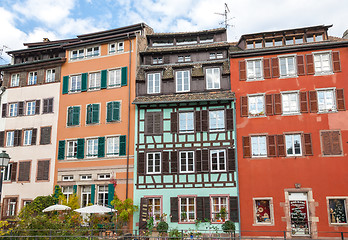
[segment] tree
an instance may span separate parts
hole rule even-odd
[[[134,205],[132,199],[125,199],[123,202],[115,193],[114,198],[111,202],[111,205],[114,206],[114,209],[117,210],[117,220],[123,224],[123,225],[129,222],[129,218],[132,214],[138,210],[138,206]]]

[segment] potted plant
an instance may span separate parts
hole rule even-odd
[[[222,223],[222,230],[227,233],[230,232],[235,231],[235,226],[234,222],[230,221],[226,221],[223,225]]]
[[[186,212],[182,212],[181,215],[181,220],[186,222],[187,220],[187,216]]]
[[[167,233],[169,227],[168,223],[167,223],[164,221],[160,221],[157,226],[157,230],[161,235],[165,235],[163,234]]]

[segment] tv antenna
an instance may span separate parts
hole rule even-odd
[[[228,22],[233,19],[234,19],[234,17],[230,18],[228,18],[228,13],[229,15],[230,11],[228,7],[227,3],[225,3],[225,8],[224,13],[214,13],[218,15],[224,16],[224,21],[220,22],[219,21],[219,25],[225,25],[225,29],[227,29],[229,26],[234,27],[234,25],[230,25]]]
[[[0,48],[0,59],[4,61],[6,61],[2,56],[4,49],[7,49],[5,48],[9,49],[10,48],[4,45],[1,47]]]

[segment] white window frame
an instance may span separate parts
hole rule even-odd
[[[271,197],[261,197],[259,198],[253,198],[253,211],[254,225],[274,225],[274,217],[273,202],[273,198]],[[258,222],[257,217],[257,211],[258,213],[256,206],[256,201],[269,201],[270,215],[269,217],[270,221],[268,222]]]
[[[112,54],[116,52],[116,43],[110,43],[108,46],[109,54]]]
[[[146,154],[146,170],[147,174],[160,174],[162,169],[161,168],[162,156],[161,152],[151,152]],[[159,155],[159,165],[158,164],[156,165],[156,155]],[[159,170],[156,170],[156,166],[158,166],[159,166]],[[152,159],[149,159],[149,156],[152,156]],[[150,170],[150,166],[152,166],[152,170]]]
[[[124,43],[122,40],[121,42],[117,42],[117,52],[124,52]]]
[[[180,173],[193,173],[195,170],[195,156],[194,151],[180,151],[179,154],[179,159]],[[190,152],[192,155],[192,168],[191,170],[189,169],[191,164],[189,162],[189,156]],[[182,170],[183,165],[185,168],[185,170]],[[184,155],[184,158],[182,158],[182,155]],[[182,161],[182,160],[184,160],[184,165]]]
[[[97,202],[99,205],[106,206],[109,204],[108,199],[108,185],[98,185],[97,188]]]
[[[93,180],[92,179],[92,174],[81,174],[80,176],[80,180],[83,181]]]
[[[89,138],[91,139],[87,139],[86,144],[86,157],[89,158],[97,158],[98,156],[98,138]]]
[[[13,147],[14,145],[14,131],[10,131],[6,132],[6,147]]]
[[[3,180],[5,182],[10,182],[11,180],[12,164],[13,163],[9,163],[7,166],[1,169]]]
[[[119,136],[108,136],[106,139],[106,156],[108,157],[119,156],[119,144],[120,146]]]
[[[26,102],[26,115],[35,115],[36,105],[36,101],[30,101]]]
[[[38,75],[37,71],[32,71],[34,72],[29,72],[28,75],[28,85],[36,85],[37,83],[37,79]]]
[[[191,81],[190,71],[188,70],[179,70],[181,71],[176,71],[175,74],[176,88],[176,92],[189,92],[190,90],[190,79]],[[188,89],[185,88],[185,84],[186,80],[187,82]],[[187,73],[187,79],[185,76]]]
[[[47,69],[46,72],[46,83],[55,82],[55,69]]]
[[[121,69],[119,68],[117,69],[112,69],[108,70],[108,88],[122,87],[121,86]]]
[[[248,95],[248,116],[251,117],[256,117],[265,116],[265,94],[254,94],[252,95]],[[252,103],[251,99],[253,98],[259,98],[263,100],[262,107],[263,109],[261,110],[264,110],[259,112],[257,111],[258,107],[258,102]],[[256,113],[251,112],[251,104],[255,104],[256,111],[254,112]]]
[[[225,172],[227,170],[226,161],[226,150],[224,149],[213,149],[215,150],[210,150],[210,166],[211,172]],[[213,170],[213,154],[217,154],[217,169],[215,170]],[[221,164],[220,159],[220,154],[223,153],[224,159],[223,158],[223,163],[224,169],[221,168],[220,165]]]
[[[162,213],[162,198],[160,197],[146,197],[148,200],[148,206],[149,212],[153,217],[156,224],[159,222],[160,222]],[[157,202],[155,201],[159,201],[159,205],[155,203]],[[156,209],[157,206],[157,211]],[[159,207],[159,211],[158,209]]]
[[[88,74],[89,89],[91,91],[95,90],[99,90],[101,86],[101,72],[93,72]]]
[[[66,199],[68,203],[70,198],[74,193],[73,186],[63,186],[61,187],[62,189],[62,193],[66,198]]]
[[[91,204],[91,196],[92,196],[91,192],[92,190],[90,185],[88,186],[82,186],[81,189],[81,207],[89,206],[88,205],[90,202]],[[84,205],[84,200],[86,200],[86,205]]]
[[[223,57],[223,53],[221,52],[217,52],[216,55],[217,60],[218,59],[222,59]]]
[[[216,109],[218,110],[210,110],[209,113],[209,131],[214,132],[220,131],[224,131],[226,126],[225,125],[225,110],[221,109]]]
[[[194,120],[194,112],[179,112],[179,132],[182,133],[193,133],[195,129]],[[189,129],[190,126],[192,126],[192,129]]]
[[[76,75],[73,75],[69,77],[71,78],[69,82],[70,85],[69,92],[81,92],[82,84],[82,75],[80,74]],[[79,89],[78,87],[79,85]]]
[[[256,135],[254,136],[250,136],[252,158],[268,157],[267,156],[267,137],[264,135]],[[264,146],[264,148],[265,152],[263,154],[262,150],[262,146]],[[254,152],[256,152],[259,154],[254,155]],[[256,145],[256,149],[255,147]]]
[[[283,56],[278,56],[279,66],[279,72],[280,78],[286,78],[293,77],[297,77],[297,66],[296,55],[281,55]],[[289,60],[292,59],[293,59],[293,65],[294,71],[292,72],[290,72],[289,67]],[[282,66],[281,61],[284,60],[285,62],[285,74],[282,74]]]
[[[163,64],[163,57],[161,56],[159,57],[153,57],[152,61],[153,59],[153,62],[151,63],[156,64]]]
[[[84,54],[85,52],[83,48],[79,48],[81,49],[75,49],[70,51],[70,60],[75,60],[82,59],[86,56]],[[74,52],[76,52],[76,57],[74,57]]]
[[[33,133],[32,129],[28,130],[24,130],[24,132],[23,145],[26,146],[31,145],[32,141],[32,131]]]
[[[257,58],[255,59],[247,59],[246,62],[246,69],[247,81],[253,81],[264,80],[263,67],[263,58]],[[260,75],[259,77],[256,73],[256,62],[260,62]],[[251,72],[248,67],[248,63],[253,63],[252,70]]]
[[[300,106],[299,91],[291,91],[287,92],[281,92],[282,110],[282,115],[289,115],[300,114]],[[296,97],[296,109],[294,109],[294,105],[292,103],[291,105],[292,101],[293,100],[289,99],[286,101],[285,100],[285,96],[288,96],[288,99],[291,95],[295,95]],[[286,110],[284,106],[285,106],[285,102],[287,102],[288,108],[290,110]]]
[[[337,111],[336,98],[336,89],[334,88],[327,88],[323,89],[316,89],[317,95],[318,112],[320,113],[335,112]],[[333,103],[331,108],[328,108],[327,105],[327,99],[326,95],[328,92],[332,92],[333,100],[332,98],[332,103]],[[325,108],[322,108],[320,103],[319,102],[319,94],[320,92],[324,92],[324,102]]]
[[[213,89],[220,89],[221,76],[220,72],[220,68],[207,68],[206,71],[206,87],[208,90]]]
[[[77,140],[68,140],[67,143],[67,152],[66,156],[67,154],[67,159],[73,159],[77,158]]]
[[[62,181],[73,181],[74,177],[73,175],[63,175],[62,177]]]
[[[9,116],[12,117],[16,117],[18,114],[18,103],[10,103],[9,106]]]
[[[11,87],[15,87],[19,86],[20,80],[20,74],[18,73],[14,74],[12,74],[11,77],[11,81],[10,85]]]
[[[10,198],[9,200],[8,198],[8,203],[6,211],[6,216],[15,216],[16,211],[17,199],[15,200],[14,198]]]
[[[147,93],[150,94],[156,94],[161,92],[161,74],[159,73],[148,73],[147,76]],[[158,80],[158,91],[156,88],[156,83]],[[151,78],[152,80],[149,79]]]
[[[111,179],[111,174],[109,173],[101,173],[96,176],[98,176],[98,180],[106,180]]]
[[[313,56],[315,75],[328,75],[333,74],[332,58],[331,51],[327,51],[323,52],[313,52]],[[328,58],[328,68],[330,68],[326,70],[322,69],[324,68],[323,63],[323,56],[327,56]]]
[[[196,197],[192,196],[180,196],[179,199],[179,221],[180,223],[185,222],[193,222],[197,219],[196,210]],[[190,199],[194,199],[193,204],[194,211],[190,211],[190,206],[192,206],[193,205],[189,203]],[[186,217],[187,218],[183,219],[182,209],[185,208]],[[183,199],[186,199],[186,203],[185,206],[182,202]],[[194,218],[190,218],[190,212],[191,214],[193,213]]]
[[[285,143],[286,151],[286,155],[290,157],[298,156],[302,156],[302,135],[299,133],[296,133],[292,134],[285,134]],[[299,136],[300,149],[300,153],[295,154],[295,141],[294,137],[296,136],[297,137]],[[287,151],[289,147],[291,147],[293,152],[292,154],[288,154],[288,151]],[[287,139],[289,139],[291,140],[291,144],[292,145],[288,146],[288,143]]]
[[[329,196],[331,197],[326,197],[327,201],[327,204],[329,225],[334,226],[347,226],[348,224],[348,196]],[[342,200],[344,201],[345,215],[346,219],[346,223],[333,223],[331,217],[331,212],[333,212],[331,208],[330,207],[330,200]]]
[[[86,59],[87,58],[93,57],[100,56],[100,46],[92,46],[90,47],[86,47],[85,52]],[[92,51],[89,51],[90,50]],[[90,53],[92,54],[89,54]]]
[[[229,205],[229,197],[227,196],[212,196],[210,197],[211,207],[211,216],[212,222],[217,222],[222,221],[221,215],[219,218],[216,218],[216,214],[219,214],[221,210],[223,207],[225,208],[227,212],[226,216],[225,221],[229,220],[229,214],[230,210]],[[215,206],[218,208],[216,212],[215,210]],[[214,199],[218,200],[217,201],[217,203],[215,203]],[[225,204],[223,203],[223,199],[225,199]]]

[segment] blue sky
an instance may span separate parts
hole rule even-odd
[[[224,18],[216,13],[224,13],[224,2],[228,4],[230,11],[231,24],[235,26],[228,28],[228,41],[237,41],[242,34],[301,27],[324,24],[326,25],[333,24],[333,26],[329,31],[329,35],[341,37],[343,33],[348,27],[346,19],[348,12],[348,0],[245,0],[241,1],[231,0],[0,0],[0,24],[1,28],[0,39],[0,49],[4,49],[0,56],[0,65],[8,62],[10,58],[5,52],[11,50],[24,48],[22,43],[42,41],[45,36],[52,40],[76,37],[76,35],[125,26],[141,22],[145,22],[157,32],[194,31],[221,27],[220,23]]]

